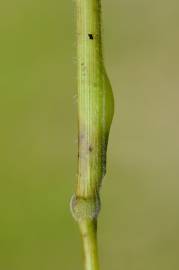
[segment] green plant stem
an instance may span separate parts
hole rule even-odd
[[[109,133],[114,111],[114,101],[111,86],[105,71],[102,52],[101,29],[101,0],[76,0],[77,35],[77,64],[78,72],[77,76],[78,90],[78,166],[78,177],[75,195],[72,197],[71,206],[73,216],[79,225],[84,245],[85,261],[85,270],[99,270],[97,250],[97,241],[96,237],[97,219],[100,209],[100,201],[99,192],[103,178],[106,172],[106,155]]]
[[[84,250],[84,256],[85,266],[85,270],[99,270],[98,249],[97,251],[97,226],[96,222],[87,220],[84,220],[84,221],[80,223],[80,229],[83,242]]]

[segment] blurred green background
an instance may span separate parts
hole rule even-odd
[[[76,178],[77,134],[75,62],[75,36],[74,3],[70,1],[44,0],[1,0],[0,7],[0,155],[0,269],[5,270],[68,270],[75,269],[82,270],[82,258],[81,243],[77,226],[72,219],[69,210],[69,201],[74,189]],[[179,126],[178,122],[179,108],[179,71],[179,37],[178,33],[179,21],[179,1],[145,0],[103,0],[103,17],[105,62],[113,86],[116,103],[115,116],[111,132],[108,156],[108,173],[104,180],[102,196],[103,205],[99,223],[99,243],[102,270],[179,270],[179,164]]]

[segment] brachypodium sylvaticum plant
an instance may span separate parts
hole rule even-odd
[[[78,95],[78,176],[76,190],[71,200],[71,207],[72,215],[79,225],[84,247],[85,270],[99,270],[99,264],[97,242],[97,220],[100,209],[100,198],[99,193],[103,178],[106,172],[106,156],[109,133],[114,111],[114,101],[111,86],[105,70],[102,51],[101,26],[101,0],[75,0],[75,10],[77,25],[77,73]]]

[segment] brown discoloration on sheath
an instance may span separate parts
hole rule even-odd
[[[83,134],[79,134],[78,139],[78,160],[80,157],[79,147],[80,148],[79,146],[82,144],[83,139],[84,141],[85,135]]]
[[[89,152],[92,152],[93,150],[93,148],[91,144],[89,147]]]

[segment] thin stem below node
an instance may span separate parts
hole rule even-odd
[[[84,250],[85,269],[86,270],[99,270],[99,261],[98,257],[97,240],[97,221],[95,220],[91,220],[87,219],[89,220],[84,220],[79,223],[82,238]]]

